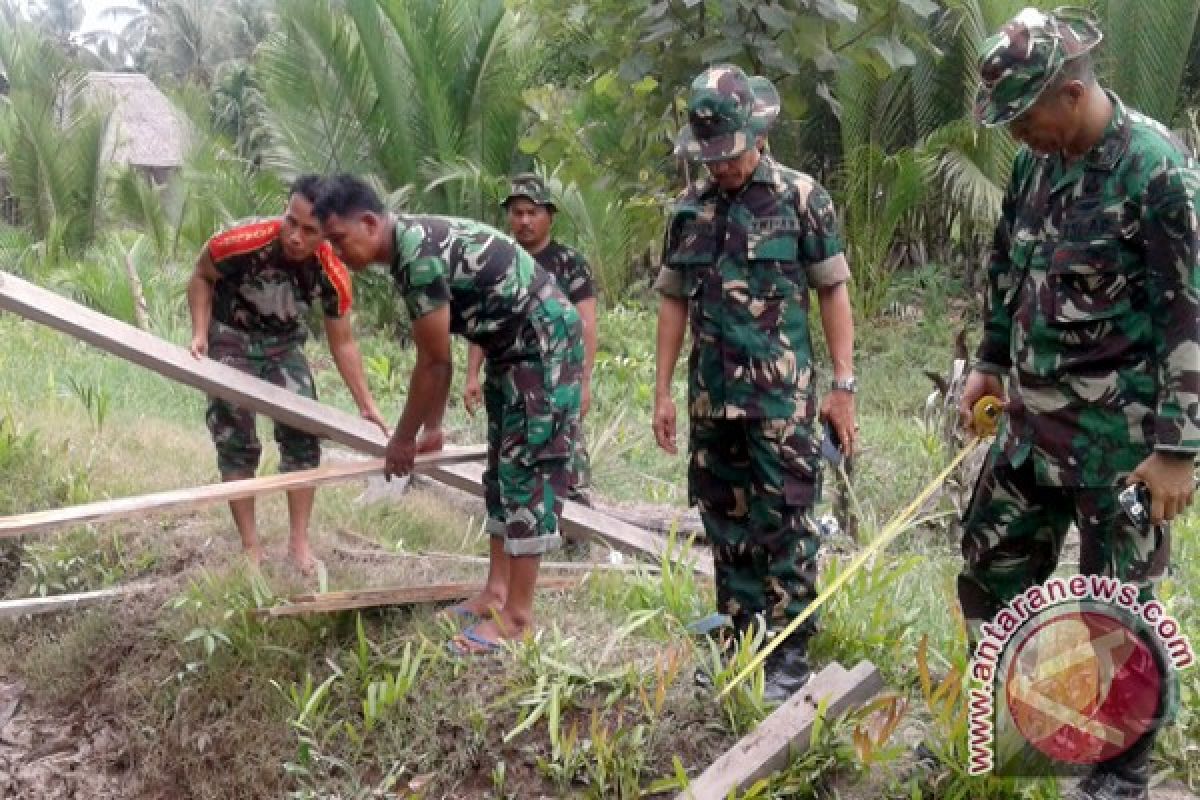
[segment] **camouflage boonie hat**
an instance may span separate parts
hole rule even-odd
[[[688,124],[684,125],[676,138],[675,153],[700,162],[720,161],[737,157],[754,145],[756,136],[764,135],[780,111],[780,96],[769,79],[758,76],[748,76],[739,67],[726,64],[708,68],[692,82],[688,103]]]
[[[501,204],[506,209],[511,201],[518,198],[524,198],[538,205],[546,207],[551,211],[556,211],[556,207],[550,194],[544,182],[538,175],[531,173],[522,173],[514,176],[511,180],[509,192]]]
[[[1087,10],[1063,7],[1048,13],[1027,7],[984,42],[979,62],[980,84],[975,101],[974,114],[978,122],[988,127],[1003,125],[1012,121],[1031,107],[1067,61],[1088,52],[1100,42],[1103,36],[1093,15]]]

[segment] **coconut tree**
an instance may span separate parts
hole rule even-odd
[[[105,17],[122,25],[119,35],[124,43],[124,50],[133,56],[134,66],[160,79],[166,79],[176,83],[191,83],[210,88],[217,67],[232,56],[232,33],[236,22],[229,3],[216,0],[139,0],[137,5],[115,6],[106,10]]]
[[[487,188],[511,168],[521,113],[518,61],[524,28],[501,0],[368,0],[345,4],[344,11],[318,0],[290,0],[277,6],[278,29],[258,50],[257,68],[265,102],[263,118],[272,142],[263,162],[285,174],[342,170],[374,175],[389,188],[407,186],[419,189],[413,200],[426,209],[490,216],[493,191]]]
[[[96,237],[104,210],[106,135],[110,114],[87,101],[82,75],[54,43],[28,24],[17,22],[0,22],[0,65],[9,79],[9,90],[0,107],[0,166],[7,176],[9,193],[17,200],[20,217],[38,239],[46,242],[49,252],[79,250]]]

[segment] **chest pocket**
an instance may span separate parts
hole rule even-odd
[[[766,218],[753,221],[748,227],[746,257],[749,270],[748,282],[761,293],[767,295],[787,295],[805,291],[807,287],[806,275],[799,261],[799,249],[798,238],[801,232],[798,221],[792,218]]]
[[[1085,326],[1089,323],[1118,318],[1130,312],[1132,294],[1129,279],[1120,261],[1120,246],[1117,240],[1109,238],[1086,241],[1063,241],[1049,253],[1046,266],[1047,278],[1046,316],[1050,323],[1057,326]]]
[[[667,263],[681,272],[685,288],[689,296],[694,296],[702,290],[704,284],[713,280],[717,255],[716,223],[692,219],[682,223],[679,228],[666,259]]]

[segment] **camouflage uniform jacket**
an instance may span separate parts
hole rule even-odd
[[[1115,111],[1105,134],[1090,152],[1069,165],[1058,155],[1042,158],[1023,148],[1016,160],[990,256],[985,333],[978,352],[979,369],[1008,377],[1009,414],[994,447],[1014,467],[1032,457],[1039,484],[1074,487],[1111,486],[1154,449],[1194,454],[1200,447],[1200,269],[1197,262],[1197,191],[1200,175],[1181,145],[1157,122],[1126,108],[1111,93]]]
[[[555,278],[561,290],[573,304],[596,297],[596,293],[590,267],[581,254],[571,248],[551,239],[545,247],[534,255],[534,259],[548,273]]]
[[[810,287],[823,288],[847,281],[849,274],[830,196],[812,177],[780,165],[765,154],[746,185],[730,197],[714,181],[700,181],[684,193],[672,210],[664,243],[663,266],[655,286],[664,296],[686,299],[693,345],[689,358],[689,411],[693,417],[769,419],[789,419],[816,413],[809,390],[813,372],[808,312]]]
[[[495,229],[476,221],[450,217],[397,215],[395,229],[395,249],[390,271],[412,319],[416,319],[449,304],[451,317],[451,332],[463,335],[491,355],[499,354],[512,344],[531,311],[538,304],[537,293],[551,278],[515,241]]]
[[[285,259],[280,239],[281,219],[274,219],[236,227],[216,235],[208,241],[207,250],[220,277],[215,286],[213,301],[213,320],[245,333],[258,334],[289,339],[306,337],[304,318],[312,305],[319,304],[326,317],[339,318],[349,311],[352,300],[350,276],[346,268],[334,254],[329,244],[323,241],[313,256],[302,263],[292,263]]]

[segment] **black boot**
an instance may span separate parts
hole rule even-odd
[[[1131,748],[1117,757],[1096,765],[1074,790],[1068,792],[1063,796],[1069,800],[1149,800],[1150,760],[1156,733],[1152,732],[1145,735]]]
[[[806,685],[812,675],[807,660],[807,637],[800,633],[795,633],[784,641],[767,657],[764,667],[765,676],[764,699],[769,704],[781,704]]]

